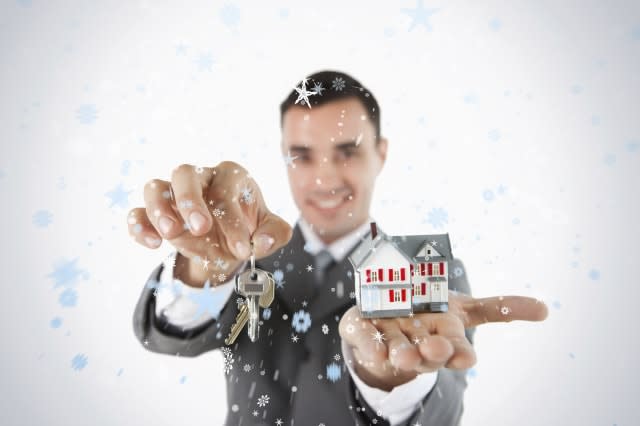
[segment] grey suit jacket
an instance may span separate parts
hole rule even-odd
[[[389,423],[374,412],[359,394],[341,358],[337,363],[333,356],[341,353],[341,341],[338,331],[338,323],[344,312],[355,303],[350,294],[354,289],[352,270],[347,257],[327,271],[324,285],[320,287],[313,285],[312,272],[307,272],[306,265],[313,265],[313,257],[303,249],[305,241],[297,224],[289,243],[272,255],[256,262],[256,266],[269,271],[282,270],[284,278],[276,290],[276,297],[270,308],[270,316],[263,313],[259,341],[252,343],[244,330],[230,349],[228,362],[232,368],[226,375],[228,413],[225,425],[274,425],[279,418],[283,425],[384,425]],[[183,330],[156,316],[154,290],[145,285],[134,312],[133,325],[135,335],[146,349],[153,352],[178,356],[194,357],[214,349],[221,348],[238,311],[233,295],[217,318],[194,329]],[[436,425],[440,426],[457,425],[463,412],[463,394],[467,384],[464,371],[441,368],[435,385],[406,424]],[[450,277],[449,288],[469,294],[470,289],[465,274]],[[159,280],[163,265],[161,263],[151,274],[148,280]],[[295,318],[299,330],[305,329],[304,319],[308,312],[311,323],[306,331],[296,331],[293,322]],[[465,330],[468,341],[473,342],[474,328]],[[449,268],[464,267],[458,259]],[[345,291],[335,291],[340,280]],[[245,371],[244,365],[251,366]]]

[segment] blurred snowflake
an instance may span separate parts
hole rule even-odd
[[[122,183],[119,183],[117,187],[110,191],[104,194],[111,199],[111,203],[109,207],[110,209],[116,205],[125,209],[128,205],[128,195],[133,191],[125,191]]]
[[[272,312],[270,308],[265,308],[262,312],[262,316],[265,321],[270,319]]]
[[[336,91],[341,91],[346,87],[346,83],[344,79],[341,77],[336,77],[332,82],[332,88]]]
[[[221,349],[223,356],[223,369],[225,373],[226,374],[230,374],[229,373],[233,368],[233,364],[234,360],[233,355],[231,349],[225,347]]]
[[[487,190],[484,190],[482,195],[484,199],[484,200],[489,202],[493,200],[494,200],[495,197],[493,191],[489,189],[485,189]]]
[[[497,18],[494,18],[489,21],[489,27],[494,31],[498,31],[501,29],[502,25],[502,24],[501,20]]]
[[[235,29],[240,21],[241,15],[240,9],[236,5],[232,4],[226,4],[219,10],[219,15],[224,25],[232,29]]]
[[[59,328],[62,324],[63,320],[59,317],[54,317],[50,322],[50,326],[53,328]]]
[[[328,380],[334,383],[338,381],[341,377],[341,371],[340,367],[337,363],[333,362],[326,366],[326,376]]]
[[[86,355],[82,354],[78,354],[72,359],[71,364],[73,369],[77,371],[81,370],[85,368],[88,362],[88,358]]]
[[[403,8],[401,11],[412,18],[411,24],[408,30],[410,32],[418,25],[424,26],[427,31],[431,31],[432,29],[427,19],[436,12],[439,10],[437,9],[425,9],[424,7],[423,0],[417,0],[416,9],[407,9]]]
[[[55,263],[53,272],[46,275],[54,280],[54,289],[61,286],[68,287],[74,285],[80,276],[85,280],[89,279],[89,274],[84,270],[77,268],[76,263],[79,259],[77,257],[71,261],[62,260]]]
[[[501,139],[501,132],[497,129],[490,129],[488,133],[488,137],[491,141],[496,142]]]
[[[180,379],[179,383],[182,384],[184,384],[186,380],[186,376],[182,376]]]
[[[129,175],[129,174],[131,163],[129,160],[124,160],[121,165],[121,172],[120,170],[121,175],[125,176]]]
[[[600,276],[600,271],[596,269],[591,269],[589,272],[589,277],[590,279],[595,281],[599,280]]]
[[[83,124],[91,124],[96,121],[97,117],[97,110],[94,104],[86,104],[80,106],[76,111],[76,117],[79,122]]]
[[[323,334],[327,335],[329,332],[329,328],[327,324],[323,324],[321,328]]]
[[[46,210],[39,210],[32,216],[32,222],[36,227],[44,228],[48,226],[52,221],[52,217],[53,217],[52,213]]]
[[[201,53],[196,60],[196,63],[200,71],[212,71],[212,66],[214,65],[215,61],[212,54],[210,53]]]
[[[294,313],[292,320],[292,327],[299,333],[306,333],[309,328],[311,324],[311,319],[309,313],[302,310],[297,311],[299,312]]]
[[[60,294],[59,299],[58,299],[61,306],[66,307],[72,307],[76,305],[77,301],[77,292],[72,288],[67,288]]]
[[[448,215],[447,211],[442,208],[434,208],[428,213],[427,217],[426,222],[430,223],[433,227],[438,228],[442,227],[448,223]]]
[[[262,395],[258,398],[257,403],[257,405],[260,407],[264,407],[267,405],[268,405],[270,399],[268,395]]]

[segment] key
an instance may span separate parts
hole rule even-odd
[[[255,267],[255,253],[253,249],[253,242],[251,242],[251,268],[241,273],[236,276],[236,292],[245,297],[245,303],[241,305],[240,310],[231,329],[229,334],[225,340],[225,344],[229,345],[234,343],[245,324],[249,323],[248,334],[252,343],[257,340],[259,332],[259,307],[266,308],[273,302],[275,295],[275,281],[270,273],[262,270]]]
[[[247,304],[243,303],[240,307],[240,309],[232,326],[229,334],[225,340],[225,345],[232,345],[235,341],[246,324],[248,320],[248,311]]]

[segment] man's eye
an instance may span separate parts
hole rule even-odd
[[[343,157],[348,158],[350,158],[356,155],[357,154],[355,150],[343,150],[342,153]]]

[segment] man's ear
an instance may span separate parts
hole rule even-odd
[[[388,144],[388,140],[381,136],[376,146],[376,150],[378,154],[381,161],[380,166],[380,170],[384,166],[387,156]]]

